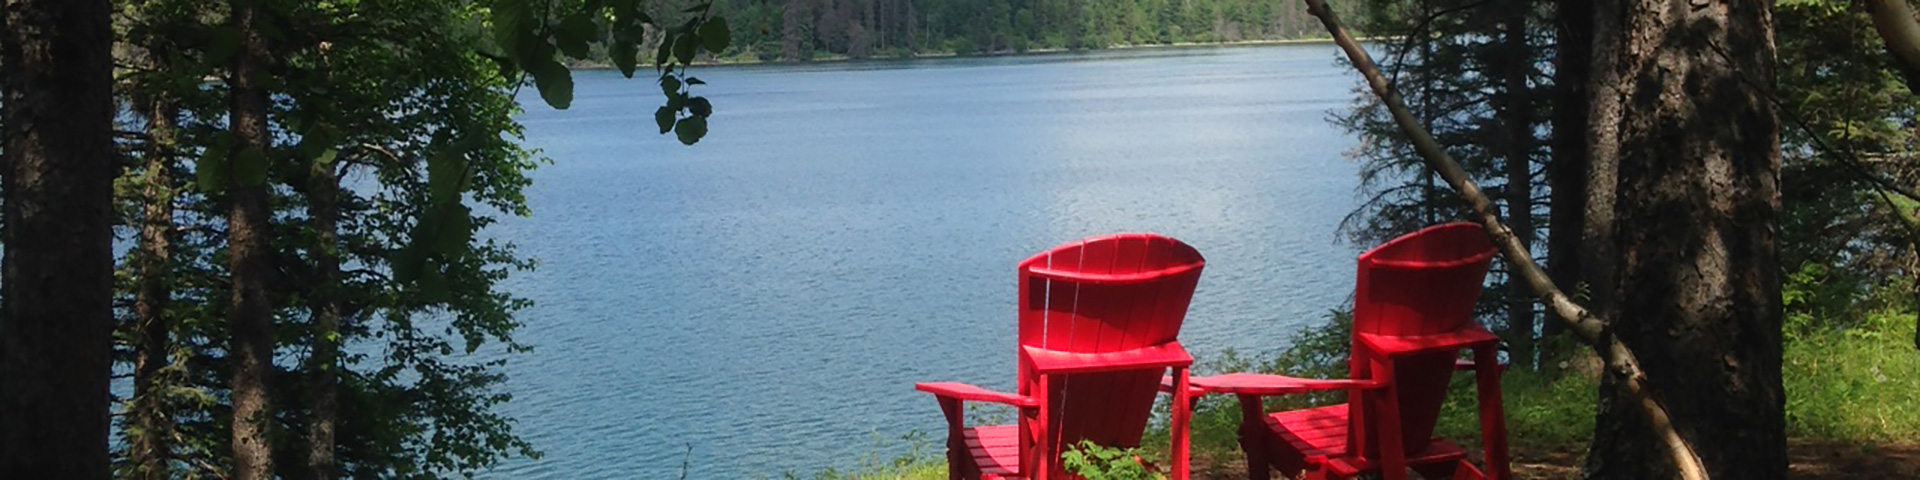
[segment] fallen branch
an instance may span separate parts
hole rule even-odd
[[[1453,187],[1470,206],[1493,240],[1500,248],[1512,272],[1526,283],[1538,298],[1605,361],[1608,371],[1617,377],[1627,396],[1643,410],[1653,431],[1665,445],[1682,478],[1689,480],[1704,480],[1709,477],[1693,447],[1677,433],[1667,410],[1656,398],[1634,354],[1623,344],[1606,332],[1606,323],[1579,305],[1554,285],[1523,244],[1518,242],[1511,229],[1500,220],[1491,201],[1470,179],[1460,164],[1441,147],[1418,121],[1366,52],[1346,31],[1340,21],[1323,0],[1305,0],[1311,14],[1319,19],[1367,82],[1372,91],[1382,99],[1402,132],[1408,136],[1420,156]]]

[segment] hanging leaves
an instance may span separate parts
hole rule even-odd
[[[663,27],[642,10],[639,0],[590,0],[553,21],[540,17],[532,0],[493,0],[491,4],[491,43],[477,48],[481,53],[500,64],[503,75],[528,75],[544,102],[556,109],[569,109],[574,93],[573,75],[555,56],[583,59],[589,57],[594,42],[605,42],[611,63],[628,79],[636,71],[641,41],[646,38],[648,27]],[[691,85],[705,85],[704,81],[686,75],[701,53],[722,54],[731,46],[731,34],[725,18],[713,14],[712,1],[703,1],[681,11],[692,16],[679,25],[668,28],[655,48],[653,59],[665,104],[654,116],[661,133],[675,132],[681,142],[690,145],[703,138],[712,108],[710,101],[689,102]]]
[[[710,52],[716,54],[722,53],[729,45],[731,37],[724,17],[715,16],[710,20],[704,23],[699,29],[697,33],[705,48]]]
[[[531,65],[529,71],[533,76],[535,83],[543,100],[555,109],[565,110],[570,107],[573,94],[573,83],[570,70],[565,66],[554,60],[549,59]]]

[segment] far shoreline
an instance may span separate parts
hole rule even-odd
[[[702,67],[737,66],[781,66],[819,64],[930,59],[1040,56],[1108,50],[1148,50],[1223,47],[1246,47],[1296,45],[1330,45],[1335,42],[1331,37],[1323,38],[1248,40],[1225,42],[1180,42],[1164,44],[1133,44],[1094,48],[1073,49],[1052,47],[1015,51],[1010,50],[962,55],[951,52],[933,52],[853,58],[843,54],[836,54],[808,60],[785,60],[767,61],[739,57],[717,60],[698,61],[693,65]],[[579,71],[617,70],[612,64],[582,61],[575,64],[569,64],[569,69]],[[1357,40],[1364,42],[1387,39],[1383,37],[1365,37]],[[647,67],[643,65],[636,69]]]

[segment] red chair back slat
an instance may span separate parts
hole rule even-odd
[[[1020,263],[1019,345],[1076,353],[1109,353],[1163,344],[1176,339],[1205,260],[1188,245],[1168,237],[1137,233],[1096,237],[1060,246]],[[1108,445],[1137,447],[1151,410],[1163,370],[1084,373],[1052,376],[1047,388],[1050,416],[1045,429],[1056,447],[1089,440]],[[1178,273],[1140,281],[1081,281],[1034,273],[1035,269],[1096,277],[1164,271],[1185,267],[1194,267]],[[1030,365],[1020,367],[1020,391],[1027,394],[1038,390]],[[1058,451],[1035,453],[1057,456]]]
[[[1483,281],[1496,250],[1479,224],[1459,222],[1434,226],[1396,238],[1359,256],[1353,320],[1354,333],[1396,336],[1416,336],[1446,333],[1473,326],[1473,309],[1481,292]],[[1398,356],[1393,365],[1401,422],[1401,438],[1409,454],[1429,443],[1457,354],[1450,351]],[[1367,425],[1369,418],[1377,418],[1377,402],[1354,397],[1350,402],[1351,414],[1349,448],[1361,447],[1363,456],[1375,457],[1379,447]],[[1352,379],[1375,378],[1369,365],[1373,358],[1366,357],[1356,340],[1350,365]]]

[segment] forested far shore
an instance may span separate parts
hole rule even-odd
[[[712,8],[727,19],[732,31],[731,47],[715,57],[720,63],[798,61],[1058,51],[1153,45],[1251,43],[1327,37],[1302,3],[1243,0],[717,0]],[[647,9],[668,16],[696,2],[683,0],[651,3]],[[605,49],[597,48],[581,66],[610,65]]]

